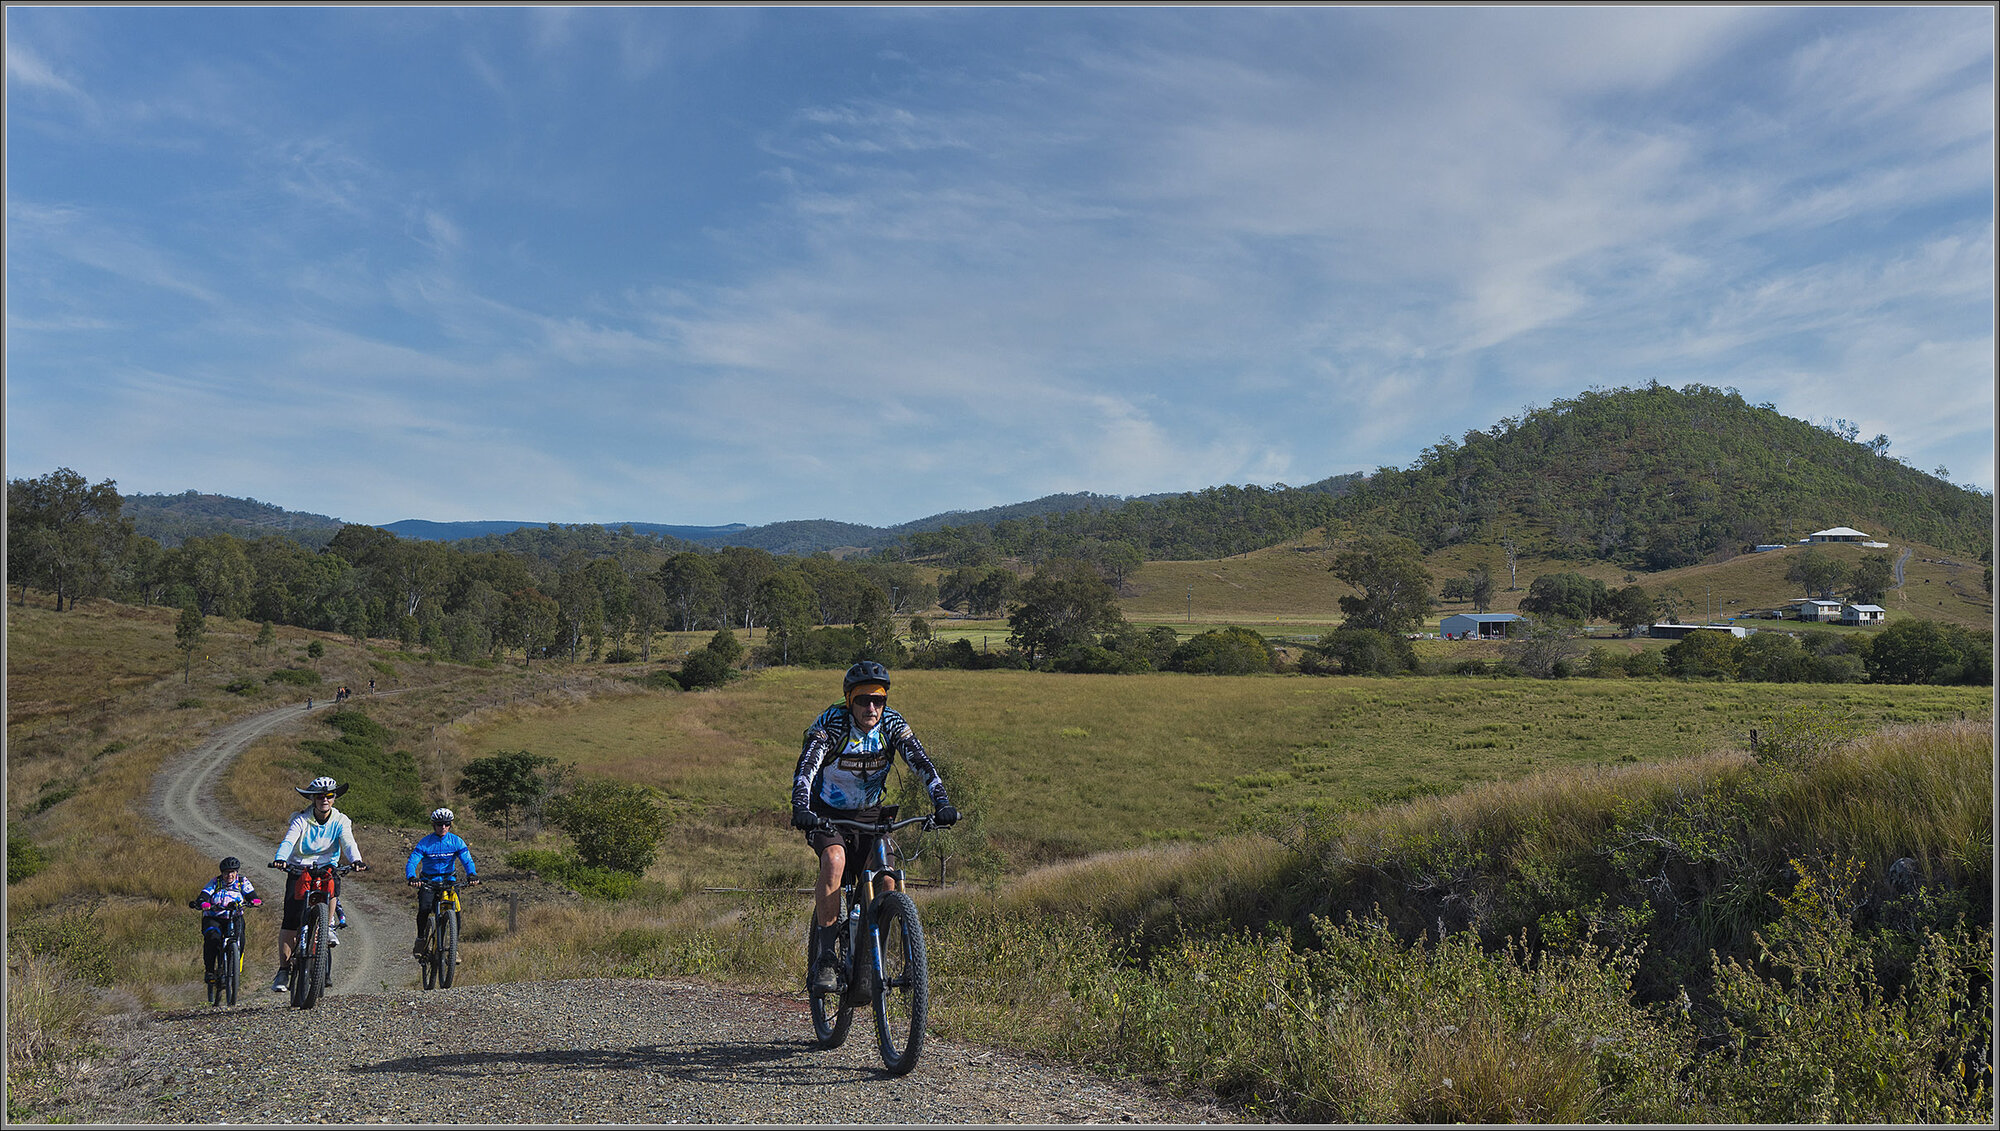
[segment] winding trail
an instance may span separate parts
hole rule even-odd
[[[204,743],[168,763],[154,780],[151,811],[166,833],[219,859],[232,854],[245,862],[244,874],[266,897],[264,907],[250,911],[243,989],[238,1005],[288,1006],[288,996],[269,992],[269,978],[276,965],[276,932],[282,908],[283,874],[266,868],[283,830],[248,831],[225,818],[216,790],[226,771],[253,742],[267,735],[296,727],[313,715],[333,708],[328,701],[309,710],[295,704],[245,717],[216,730]],[[418,970],[402,949],[392,944],[402,938],[396,928],[405,912],[401,901],[386,900],[374,886],[352,875],[342,882],[341,901],[346,905],[349,926],[340,932],[340,945],[335,952],[333,992],[384,991],[418,985]],[[371,870],[386,869],[400,875],[401,859],[384,855],[380,846],[361,845]]]
[[[1193,1124],[1242,1122],[1246,1117],[1199,1096],[1178,1097],[1136,1081],[1114,1080],[1011,1051],[933,1038],[913,1074],[891,1078],[879,1067],[866,1008],[844,1047],[830,1050],[814,1047],[803,994],[744,990],[687,979],[598,979],[469,984],[425,994],[403,944],[409,911],[398,860],[364,841],[375,881],[344,884],[349,921],[337,959],[334,989],[306,1016],[268,988],[277,918],[272,900],[252,914],[245,991],[235,1009],[194,1008],[150,1013],[114,1039],[118,1051],[63,1099],[62,1121],[111,1124],[480,1123],[577,1124],[747,1123],[780,1126],[833,1124]],[[224,816],[216,788],[237,757],[260,738],[299,726],[312,712],[290,705],[232,722],[159,771],[150,800],[157,821],[173,836],[213,854],[263,863],[280,832],[245,830]],[[253,867],[253,880],[278,874]]]

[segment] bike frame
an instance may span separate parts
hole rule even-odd
[[[331,944],[326,939],[314,937],[311,927],[313,908],[323,905],[328,908],[327,929],[331,930],[335,921],[335,881],[338,876],[347,874],[355,870],[352,864],[322,864],[306,865],[287,863],[284,868],[291,879],[292,893],[302,900],[300,924],[294,946],[291,967],[295,987],[297,978],[308,977],[318,952]],[[315,998],[324,986],[312,986],[310,996]],[[299,989],[293,991],[295,1004],[300,1004]]]
[[[848,936],[847,1001],[855,1005],[868,1003],[872,995],[872,986],[882,980],[884,971],[874,910],[876,898],[875,883],[879,877],[892,878],[900,889],[906,882],[903,869],[889,867],[888,838],[891,833],[911,825],[928,824],[930,816],[919,816],[889,822],[869,823],[833,818],[822,818],[827,824],[849,828],[876,836],[868,860],[859,870],[854,882],[842,885],[848,896],[847,920],[843,927]],[[871,959],[873,982],[856,977],[855,961],[860,952],[861,932],[865,928],[869,933],[867,952]]]

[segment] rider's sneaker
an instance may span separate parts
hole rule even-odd
[[[841,987],[840,969],[835,961],[824,959],[815,967],[811,984],[814,990],[822,992],[837,992]]]
[[[274,977],[271,987],[272,992],[286,992],[289,988],[289,979],[287,971],[278,971]]]
[[[337,947],[340,945],[340,939],[337,933],[330,936],[330,946]]]
[[[413,944],[411,953],[413,958],[421,961],[427,957],[427,947],[425,941],[420,940]]]
[[[216,981],[216,974],[213,970],[205,972],[204,985],[213,985]]]

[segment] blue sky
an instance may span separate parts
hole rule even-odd
[[[1428,445],[1594,387],[1702,382],[1809,421],[1850,420],[1915,467],[1990,490],[1994,482],[1994,11],[1990,8],[1227,8],[7,8],[6,473],[13,479],[67,467],[131,493],[207,490],[378,525],[405,518],[711,524],[819,518],[882,525],[1075,490],[1124,495],[1285,482],[1414,462]]]

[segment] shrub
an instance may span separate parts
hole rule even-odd
[[[1260,633],[1237,626],[1206,631],[1173,649],[1168,664],[1170,670],[1202,674],[1235,675],[1272,671],[1276,653]],[[1410,667],[1414,667],[1413,653]]]
[[[1339,665],[1342,674],[1392,675],[1416,670],[1416,660],[1413,647],[1404,636],[1375,629],[1355,628],[1341,628],[1323,636],[1315,646],[1320,653]]]
[[[241,677],[226,685],[224,690],[239,695],[248,695],[254,693],[258,686],[255,681],[247,677]]]
[[[47,857],[35,843],[23,834],[9,830],[6,841],[7,863],[7,882],[13,885],[42,872],[48,865]]]
[[[570,835],[583,862],[588,865],[641,876],[653,862],[666,831],[661,810],[654,797],[654,791],[646,787],[602,779],[582,782],[574,791],[550,802],[550,821]]]
[[[730,662],[721,655],[706,646],[690,652],[684,661],[677,677],[679,685],[689,691],[724,683],[734,677],[735,671]]]
[[[1987,1123],[1992,1119],[1990,998],[1991,930],[1959,928],[1925,936],[1909,984],[1897,993],[1879,982],[1872,959],[1854,930],[1854,918],[1867,901],[1858,861],[1811,867],[1792,861],[1797,881],[1790,895],[1779,898],[1782,915],[1757,937],[1758,962],[1716,959],[1716,997],[1722,1007],[1727,1045],[1703,1062],[1705,1093],[1732,1105],[1742,1120],[1759,1123]]]
[[[548,850],[523,850],[506,855],[505,860],[509,866],[532,872],[543,878],[571,889],[581,895],[611,900],[627,898],[636,887],[637,877],[628,873],[587,865],[575,858]]]
[[[427,812],[415,758],[408,750],[389,751],[387,747],[394,734],[359,711],[349,707],[325,716],[325,723],[340,734],[333,740],[302,740],[298,745],[315,758],[287,763],[288,767],[316,775],[327,774],[349,786],[338,805],[356,821],[423,825]]]

